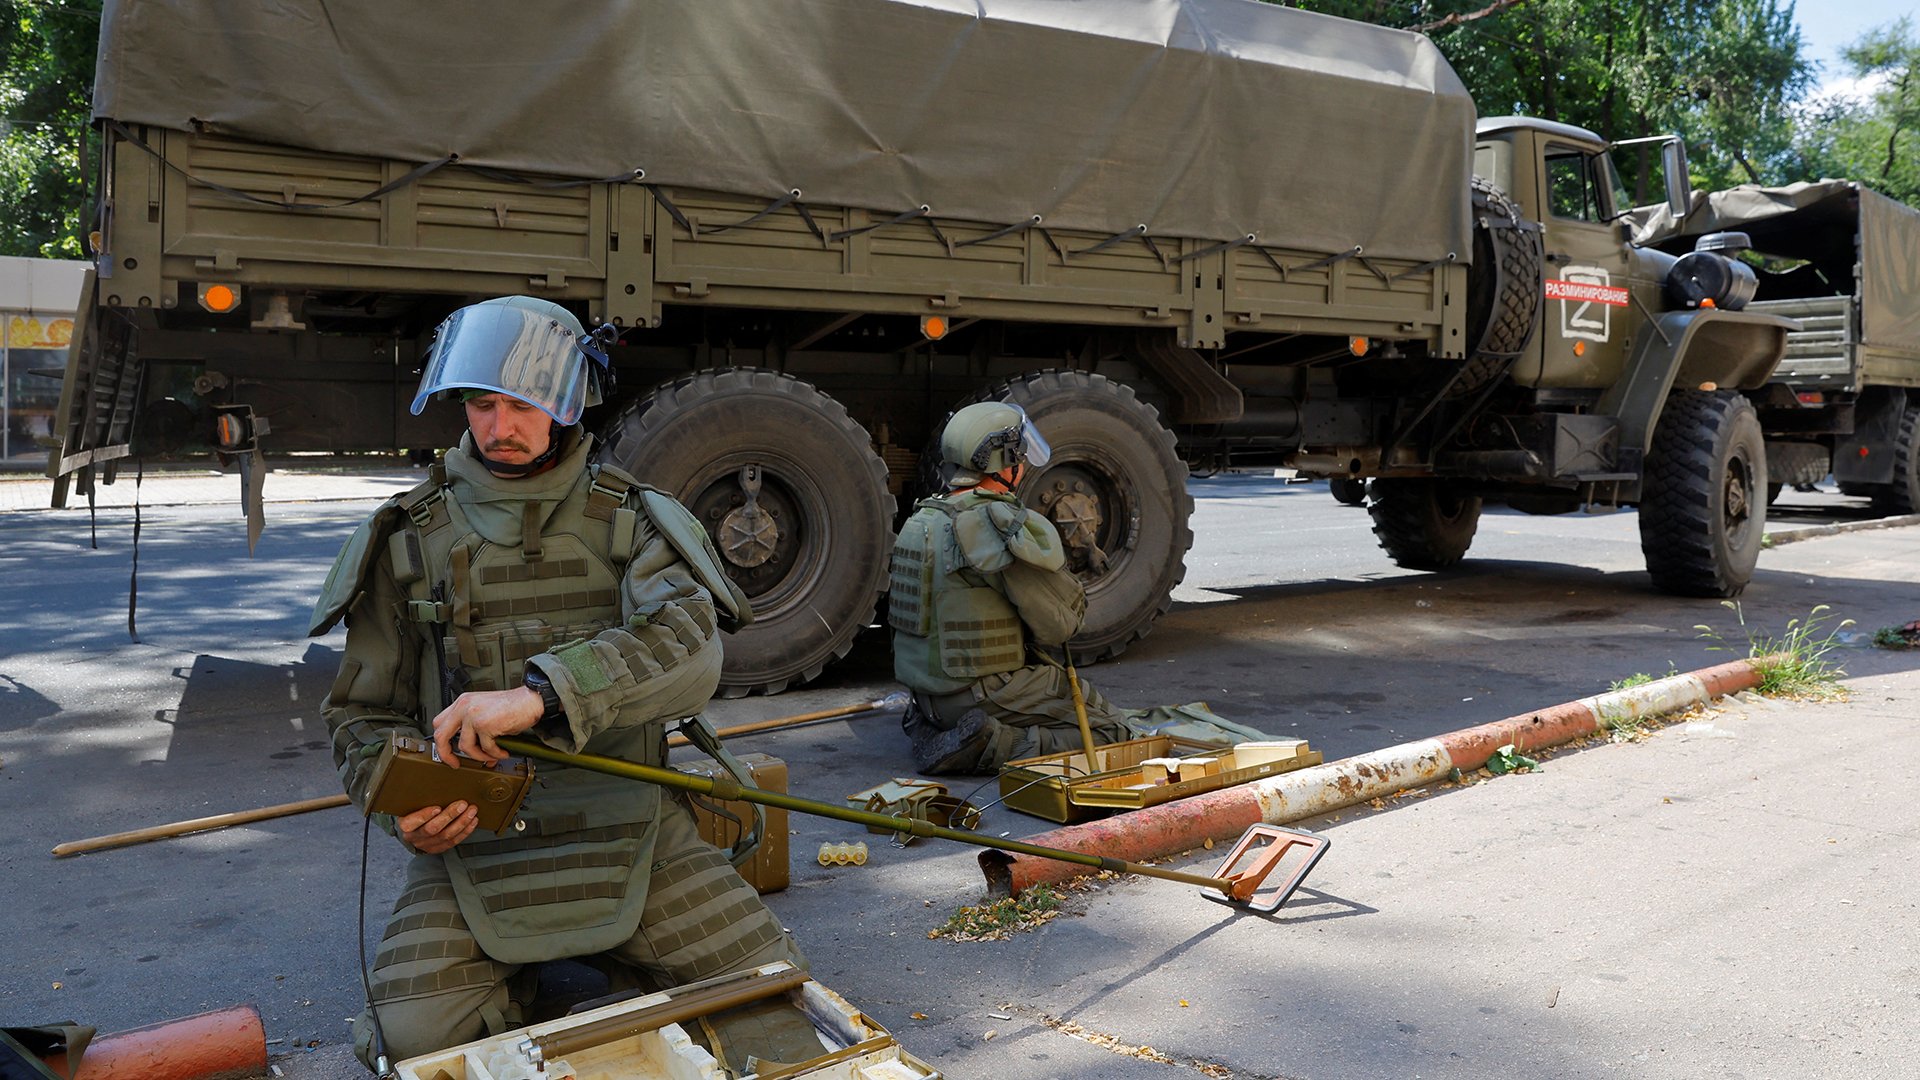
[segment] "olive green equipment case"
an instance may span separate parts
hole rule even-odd
[[[1089,769],[1084,752],[1077,750],[1012,761],[999,772],[1001,800],[1015,810],[1056,822],[1075,824],[1113,811],[1139,809],[1322,763],[1323,754],[1310,748],[1305,740],[1275,740],[1243,743],[1225,747],[1162,735],[1096,747],[1094,764]]]
[[[751,858],[736,867],[744,878],[761,894],[783,891],[790,885],[790,851],[787,809],[767,807],[760,841]],[[751,823],[755,807],[745,801],[719,801],[697,796],[691,799],[699,837],[723,851],[731,849]],[[737,756],[749,775],[752,785],[762,790],[788,792],[788,769],[784,760],[762,753],[750,753]],[[722,765],[706,757],[672,766],[680,772],[710,778],[728,776]]]

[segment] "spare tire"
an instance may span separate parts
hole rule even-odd
[[[1539,226],[1525,219],[1514,202],[1489,181],[1475,176],[1472,181],[1473,235],[1473,264],[1470,269],[1467,294],[1469,351],[1462,372],[1446,396],[1456,398],[1478,391],[1506,372],[1535,333],[1541,310],[1543,251]]]

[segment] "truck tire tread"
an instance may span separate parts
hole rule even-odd
[[[1461,562],[1470,547],[1482,509],[1482,498],[1455,489],[1445,480],[1421,478],[1379,478],[1369,482],[1367,508],[1373,520],[1373,531],[1382,547],[1398,566],[1429,571],[1449,568]]]
[[[1920,513],[1920,406],[1909,405],[1903,412],[1894,444],[1894,470],[1891,482],[1885,486],[1876,485],[1872,491],[1875,509],[1890,515],[1904,515]]]
[[[1763,536],[1766,482],[1764,445],[1757,417],[1749,401],[1735,393],[1682,390],[1671,394],[1660,419],[1646,464],[1639,512],[1643,554],[1654,585],[1662,591],[1687,596],[1730,597],[1740,594],[1750,580]],[[1726,523],[1728,490],[1726,471],[1737,457],[1745,459],[1745,518],[1730,531]]]
[[[719,695],[734,698],[751,693],[773,694],[818,677],[828,664],[848,654],[859,631],[871,623],[886,584],[886,550],[890,550],[895,503],[887,488],[886,464],[871,449],[871,437],[840,403],[801,379],[765,369],[738,367],[699,372],[664,384],[627,406],[608,423],[598,457],[625,467],[643,482],[660,483],[644,465],[647,447],[695,406],[714,399],[750,395],[764,397],[791,416],[816,420],[812,432],[788,430],[788,438],[818,437],[839,443],[831,449],[859,452],[828,456],[812,466],[832,475],[820,487],[841,526],[859,532],[854,541],[879,544],[879,553],[870,560],[840,549],[827,555],[820,574],[831,594],[817,606],[832,609],[783,628],[761,619],[730,638]],[[788,602],[769,614],[777,621],[796,603]],[[686,502],[691,492],[674,492]],[[813,602],[797,606],[814,610]]]

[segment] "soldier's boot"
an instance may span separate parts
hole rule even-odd
[[[920,773],[932,775],[978,772],[981,759],[998,724],[981,709],[971,709],[963,713],[953,728],[942,730],[929,723],[916,724],[910,731],[913,757]]]

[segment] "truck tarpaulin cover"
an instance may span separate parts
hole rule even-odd
[[[1687,217],[1677,224],[1664,206],[1635,219],[1635,241],[1684,252],[1699,235],[1720,231],[1746,231],[1757,252],[1810,262],[1820,269],[1837,293],[1856,292],[1861,308],[1861,341],[1867,345],[1911,351],[1920,346],[1920,212],[1851,181],[1829,179],[1777,187],[1742,186],[1712,193],[1694,192]],[[1852,280],[1857,263],[1860,277],[1856,289]]]
[[[644,0],[543,4],[512,0],[271,0],[107,0],[94,105],[95,116],[338,153],[424,162],[456,153],[463,163],[580,178],[616,177],[643,168],[647,182],[773,197],[799,187],[806,202],[896,213],[927,204],[937,217],[1005,226],[1041,214],[1048,226],[1114,234],[1144,223],[1154,235],[1224,240],[1255,232],[1263,243],[1408,258],[1467,257],[1474,103],[1432,42],[1422,36],[1244,0]]]

